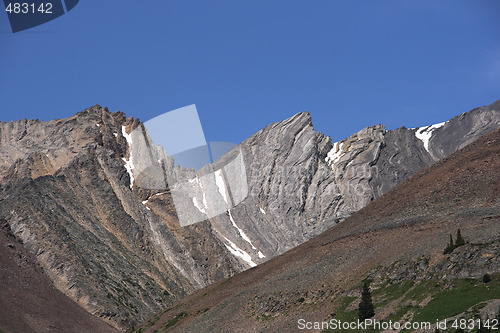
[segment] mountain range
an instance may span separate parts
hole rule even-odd
[[[225,311],[237,311],[239,318],[246,318],[246,301],[253,300],[252,328],[279,330],[286,325],[282,319],[263,324],[255,317],[276,315],[267,304],[289,300],[298,295],[307,303],[313,295],[325,299],[335,294],[325,279],[337,279],[342,271],[343,286],[351,275],[366,273],[369,266],[365,261],[353,262],[354,258],[386,259],[380,263],[392,264],[401,251],[411,261],[417,255],[430,255],[438,248],[443,236],[458,226],[470,232],[470,237],[484,243],[495,224],[498,193],[497,159],[493,156],[498,137],[485,135],[500,127],[500,101],[462,114],[444,123],[419,128],[387,130],[381,125],[368,127],[337,143],[315,131],[310,113],[301,113],[281,122],[271,124],[247,139],[207,168],[228,165],[235,155],[241,156],[248,195],[227,211],[190,225],[181,224],[173,195],[178,189],[167,182],[154,188],[141,186],[141,156],[154,156],[159,168],[150,170],[149,176],[193,180],[206,175],[206,170],[194,171],[175,166],[171,157],[153,143],[142,121],[96,105],[69,118],[51,121],[25,120],[0,124],[0,220],[2,224],[2,246],[6,252],[3,265],[26,281],[24,287],[13,284],[13,274],[2,277],[1,300],[15,297],[17,291],[20,302],[0,302],[0,328],[11,332],[28,332],[73,327],[73,331],[86,332],[100,325],[99,331],[130,329],[181,300],[189,316],[180,330],[197,332],[203,325],[216,331],[218,326],[238,331],[233,322],[222,321]],[[419,239],[430,251],[402,251],[403,244],[410,246],[403,230],[416,234],[415,228],[429,229],[428,240]],[[461,156],[473,146],[486,157],[482,165]],[[205,301],[210,313],[193,317],[193,311]],[[163,324],[181,312],[175,311],[159,318],[155,325]],[[440,221],[444,211],[455,214],[452,222]],[[57,298],[65,300],[45,308],[43,300]],[[476,224],[466,225],[467,217],[486,223],[484,229]],[[298,286],[316,286],[321,282],[329,287],[313,289]],[[74,322],[59,320],[62,312]],[[382,237],[377,246],[367,240]],[[319,318],[322,312],[314,312],[311,317]],[[448,157],[461,149],[459,157]],[[341,247],[342,240],[350,241]]]

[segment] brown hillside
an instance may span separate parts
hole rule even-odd
[[[54,287],[52,283],[31,253],[25,249],[22,243],[12,234],[9,224],[0,221],[0,330],[7,333],[54,332],[119,332],[96,317],[90,314]]]

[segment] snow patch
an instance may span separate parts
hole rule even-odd
[[[225,186],[225,183],[222,175],[222,171],[220,169],[215,172],[215,179],[217,187],[225,202],[228,203],[228,198]]]
[[[130,153],[130,157],[128,160],[124,158],[121,159],[125,162],[125,167],[130,177],[130,188],[133,188],[134,178],[133,171],[134,167],[132,158],[132,154]],[[126,131],[125,126],[122,126],[122,134],[126,139],[129,147],[129,151],[131,152],[132,151],[131,146],[132,148],[132,136],[131,134],[127,134]]]
[[[266,214],[265,210],[261,207],[259,207],[261,213],[265,215],[266,215]]]
[[[343,142],[335,142],[332,149],[330,150],[325,159],[325,160],[333,169],[334,164],[338,162],[345,153],[345,152],[342,151]]]
[[[204,191],[202,186],[199,186],[202,188],[203,192],[203,203],[205,207],[208,207],[208,204],[207,203],[205,191]]]
[[[424,147],[429,153],[429,142],[432,136],[434,130],[439,128],[445,125],[446,121],[441,123],[435,124],[434,125],[417,128],[415,134],[416,137],[423,142],[424,146]]]
[[[231,214],[230,210],[228,210],[229,217],[232,224],[238,231],[241,237],[251,245],[252,249],[256,249],[252,242],[251,241],[242,229],[239,228],[236,224]]]
[[[234,255],[242,259],[246,262],[252,267],[254,267],[257,265],[254,261],[253,263],[251,256],[247,253],[241,249],[239,248],[232,242],[227,238],[223,236],[223,238],[231,245],[224,244],[229,251]]]
[[[113,133],[114,136],[117,137],[118,137],[118,134],[117,133]]]
[[[133,188],[134,178],[133,172],[132,172],[134,167],[132,161],[132,159],[127,160],[124,158],[121,159],[125,162],[125,167],[129,175],[130,179],[130,188]]]
[[[122,126],[122,134],[126,139],[130,147],[132,144],[132,136],[131,134],[127,134],[126,129],[126,127],[124,126]]]
[[[265,254],[264,256],[260,250],[258,253],[259,258],[265,258]]]
[[[193,200],[193,204],[201,213],[206,214],[206,212],[204,208],[200,207],[200,205],[199,205],[197,200],[196,197],[193,197],[192,200]]]
[[[143,206],[144,204],[146,208],[148,210],[150,210],[150,208],[146,206],[147,201],[148,203],[149,197],[147,200],[143,201],[142,202]]]

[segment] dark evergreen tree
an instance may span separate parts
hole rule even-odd
[[[443,253],[446,254],[447,254],[451,253],[454,249],[458,247],[466,244],[466,243],[463,237],[462,237],[460,229],[458,229],[457,232],[456,240],[457,241],[453,242],[453,238],[451,234],[450,235],[450,240],[445,249]]]
[[[465,241],[461,234],[461,233],[460,229],[458,229],[455,243],[454,248],[456,248],[460,246],[465,245]]]
[[[374,310],[374,306],[372,300],[369,284],[366,280],[363,285],[363,287],[361,295],[361,301],[359,304],[358,312],[358,316],[360,321],[364,321],[366,319],[373,317],[375,313]]]
[[[443,253],[446,254],[448,254],[452,252],[455,247],[452,236],[450,233],[450,238],[449,242],[446,247]]]

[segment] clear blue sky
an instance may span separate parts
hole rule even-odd
[[[366,126],[381,123],[392,129],[402,126],[413,127],[440,122],[478,106],[489,104],[500,98],[500,0],[376,0],[357,1],[313,0],[180,0],[176,1],[82,0],[72,11],[53,21],[30,30],[14,34],[10,30],[5,12],[0,12],[0,120],[7,121],[25,118],[52,119],[70,116],[92,105],[99,104],[145,121],[167,111],[192,104],[197,106],[208,141],[241,141],[270,123],[306,110],[311,112],[316,129],[339,141]]]

